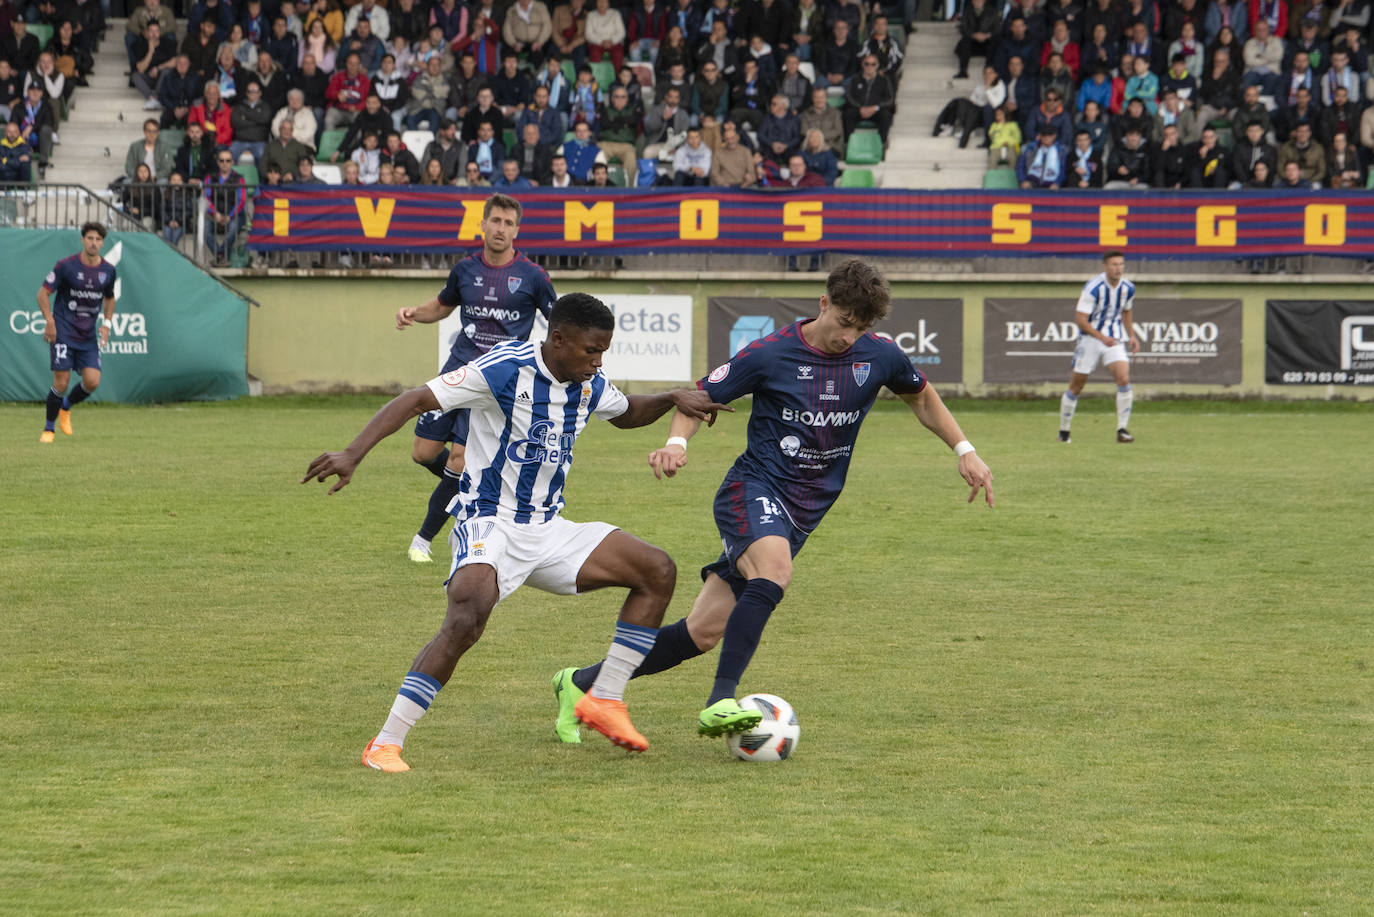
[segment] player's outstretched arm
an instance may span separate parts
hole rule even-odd
[[[413,307],[401,307],[396,314],[396,322],[397,330],[402,330],[415,323],[433,323],[441,320],[453,312],[456,306],[449,306],[441,303],[437,297],[419,306]]]
[[[366,454],[380,441],[398,430],[411,419],[426,411],[437,410],[440,406],[433,392],[426,385],[403,393],[380,409],[351,443],[341,452],[325,452],[310,463],[302,484],[314,479],[323,482],[332,475],[338,475],[338,480],[328,492],[330,496],[348,484],[353,472]]]
[[[648,460],[656,478],[672,477],[687,463],[686,443],[699,429],[702,422],[679,411],[675,413],[670,423],[669,437],[665,446],[650,452]]]
[[[920,392],[901,396],[911,407],[917,418],[923,425],[938,436],[959,455],[959,473],[972,488],[967,502],[973,503],[981,488],[984,492],[987,506],[994,507],[993,474],[965,438],[962,430],[932,385],[927,383]]]
[[[626,395],[629,406],[624,413],[610,420],[613,425],[623,429],[645,426],[654,422],[675,406],[680,412],[699,421],[705,420],[709,425],[714,423],[717,412],[722,411],[733,412],[734,408],[716,402],[704,392],[696,389],[678,389],[650,395]]]

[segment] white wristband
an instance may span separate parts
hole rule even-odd
[[[953,447],[957,457],[962,457],[967,454],[975,452],[975,448],[968,440],[962,440]]]
[[[676,445],[682,447],[684,451],[687,449],[687,438],[680,436],[670,436],[666,442],[665,447]]]

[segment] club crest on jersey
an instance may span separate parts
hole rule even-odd
[[[508,291],[513,294],[520,288],[522,281],[521,277],[512,276],[507,278]]]
[[[730,371],[730,364],[726,363],[719,366],[708,375],[708,381],[712,383],[718,383],[726,378]]]
[[[852,363],[852,368],[853,376],[857,385],[862,386],[870,376],[871,364],[867,362]]]
[[[102,271],[98,273],[98,283],[103,286],[107,281],[108,276],[107,272]]]
[[[800,380],[809,380],[813,378],[814,368],[812,365],[806,364],[802,364],[797,366],[797,378]]]
[[[441,379],[445,385],[453,387],[459,386],[465,378],[466,374],[466,367],[459,367],[461,368],[442,374]]]
[[[591,385],[584,385],[581,390],[580,407],[585,409],[589,403],[592,393]]]

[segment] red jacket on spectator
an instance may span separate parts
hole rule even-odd
[[[203,125],[206,137],[211,138],[216,146],[229,145],[233,139],[233,132],[231,124],[231,111],[230,107],[221,103],[214,111],[208,110],[203,102],[192,107],[187,117],[188,123],[197,122]]]
[[[1249,25],[1250,33],[1253,34],[1256,23],[1262,11],[1266,14],[1273,14],[1275,5],[1277,8],[1277,23],[1271,30],[1271,34],[1283,38],[1287,36],[1288,30],[1288,3],[1282,0],[1250,0],[1249,7]]]
[[[646,10],[642,4],[633,11],[629,18],[627,30],[627,40],[630,45],[643,38],[661,41],[665,38],[669,27],[666,5],[656,2],[653,11]]]
[[[499,50],[500,30],[499,24],[493,18],[486,18],[483,23],[482,36],[475,40],[472,32],[475,25],[450,44],[455,57],[460,57],[463,52],[470,49],[475,56],[478,64],[477,70],[492,76],[499,70],[500,58]]]
[[[1119,77],[1112,77],[1112,83],[1111,100],[1109,104],[1109,112],[1112,114],[1121,114],[1124,109],[1125,101],[1125,93],[1126,79]]]
[[[1066,67],[1076,82],[1078,79],[1081,60],[1079,46],[1070,40],[1060,52]],[[1046,41],[1042,46],[1042,52],[1039,66],[1044,69],[1053,50],[1050,42]]]
[[[350,77],[341,66],[332,76],[327,87],[325,95],[331,106],[347,111],[357,112],[362,110],[370,89],[370,81],[365,72],[361,72],[355,77]]]

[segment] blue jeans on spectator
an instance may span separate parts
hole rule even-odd
[[[644,38],[638,40],[629,46],[629,52],[628,59],[635,62],[647,62],[655,65],[658,51],[658,42],[653,39]]]
[[[1244,74],[1242,82],[1245,87],[1256,85],[1260,86],[1262,94],[1273,96],[1277,96],[1281,86],[1281,78],[1279,74],[1265,73],[1260,73],[1252,71]]]
[[[262,158],[265,152],[265,142],[255,142],[233,141],[230,145],[230,152],[236,163],[243,152],[247,151],[251,153],[254,161],[255,167],[259,166]]]
[[[165,240],[173,246],[177,246],[183,237],[185,232],[185,227],[179,224],[174,226],[170,224],[166,224],[163,228],[163,235]]]
[[[231,217],[228,222],[223,228],[223,236],[217,232],[221,227],[215,220],[212,213],[207,212],[204,225],[205,241],[207,246],[215,257],[227,259],[237,238],[242,218],[242,213]]]
[[[422,121],[428,121],[428,129],[437,133],[441,119],[438,111],[432,108],[420,110],[406,118],[406,127],[410,130],[418,130]]]

